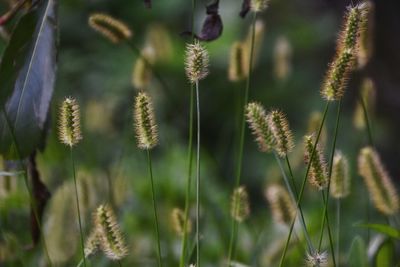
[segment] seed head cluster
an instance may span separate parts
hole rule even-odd
[[[328,183],[328,175],[326,162],[322,152],[318,144],[315,148],[314,155],[310,164],[310,168],[308,174],[309,182],[320,190],[325,189]],[[311,159],[313,151],[315,139],[313,135],[307,135],[304,139],[305,147],[305,151],[304,160],[307,165]]]
[[[268,121],[268,125],[273,136],[275,140],[275,149],[280,156],[284,157],[291,151],[294,146],[293,135],[289,127],[288,121],[283,113],[277,110],[273,110],[267,115]]]
[[[155,121],[155,117],[152,103],[150,98],[147,94],[143,92],[139,92],[136,98],[134,108],[134,123],[138,145],[139,149],[150,149],[157,145],[158,141],[158,131],[157,125]]]
[[[173,229],[177,235],[182,236],[183,236],[184,232],[184,226],[185,218],[184,213],[181,209],[177,208],[174,208],[171,213],[171,217],[172,225]],[[189,233],[191,232],[192,228],[191,220],[189,219],[188,219],[186,227],[186,232]]]
[[[265,192],[265,196],[268,201],[269,202],[273,218],[276,223],[288,226],[292,223],[296,215],[296,210],[295,205],[291,199],[287,190],[280,185],[276,184],[268,186]]]
[[[247,73],[246,68],[248,68],[248,61],[247,57],[248,53],[245,50],[245,45],[241,42],[235,42],[232,46],[230,52],[229,68],[228,77],[230,81],[239,81],[244,79],[247,77]]]
[[[193,44],[188,44],[186,48],[185,66],[186,72],[187,77],[191,83],[195,83],[203,79],[208,75],[209,57],[207,50],[197,41]]]
[[[114,18],[106,14],[97,13],[90,15],[88,22],[89,26],[93,29],[98,32],[113,43],[117,44],[132,37],[132,32],[126,24],[119,20]]]
[[[80,125],[80,111],[79,106],[74,98],[68,97],[63,102],[60,108],[59,123],[59,136],[60,142],[71,147],[76,146],[82,138],[81,130]]]
[[[234,190],[231,200],[231,215],[235,220],[239,222],[243,222],[246,218],[247,219],[250,214],[250,208],[248,194],[246,189],[244,186],[240,186]]]
[[[343,154],[341,151],[337,151],[334,156],[333,163],[331,179],[330,195],[334,198],[344,198],[349,195],[350,191],[350,181],[349,166],[347,158]]]
[[[311,254],[307,254],[306,261],[306,266],[309,267],[327,267],[328,265],[328,255],[326,251],[321,253],[315,252]]]
[[[273,141],[273,137],[268,124],[268,119],[265,110],[262,105],[258,103],[253,102],[246,105],[246,117],[253,134],[258,145],[259,150],[263,152],[267,152],[271,150],[274,144]]]

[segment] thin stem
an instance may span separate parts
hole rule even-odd
[[[199,83],[200,82],[196,81],[196,96],[197,118],[197,139],[196,160],[196,253],[197,251],[196,260],[196,267],[200,267],[200,229],[199,225],[200,211],[200,109],[199,88]]]
[[[160,267],[162,266],[161,255],[160,237],[159,232],[159,228],[157,211],[157,207],[155,194],[153,177],[152,166],[150,151],[147,148],[147,150],[148,170],[151,182],[152,201],[153,203],[154,221],[156,233],[157,243],[158,266]]]
[[[373,140],[372,133],[371,125],[368,113],[365,102],[362,96],[360,94],[359,99],[359,100],[362,106],[364,118],[366,125],[366,129],[368,137],[368,142],[370,146],[374,146]]]
[[[2,106],[2,111],[13,142],[15,146],[15,149],[17,154],[19,169],[25,171],[23,171],[24,183],[28,192],[30,203],[34,216],[36,222],[39,229],[42,240],[46,258],[50,266],[51,267],[53,266],[52,262],[49,255],[46,241],[44,235],[43,230],[36,207],[36,202],[32,192],[30,188],[27,173],[25,167],[22,163],[22,159],[21,154],[13,127],[11,122],[7,114],[4,106]]]
[[[327,113],[329,109],[329,102],[326,103],[326,104],[321,123],[313,148],[309,162],[307,166],[307,169],[303,179],[302,184],[297,202],[297,206],[299,206],[301,202],[305,186],[310,169],[312,160],[314,159],[314,157],[316,149],[321,133],[326,117]],[[293,230],[296,218],[295,217],[292,221],[289,232],[284,249],[280,262],[279,267],[283,266],[284,261],[290,240]],[[310,251],[313,252],[315,251]]]
[[[76,178],[75,164],[73,154],[73,148],[71,147],[70,146],[71,165],[73,176],[75,191],[76,206],[77,208],[78,219],[80,234],[81,250],[83,261],[83,263],[84,267],[86,267],[86,262],[84,250],[84,241],[82,227],[82,222],[81,217],[79,200],[78,193]]]
[[[337,262],[339,265],[340,267],[340,217],[341,201],[339,197],[336,202],[337,204],[336,216],[337,224],[337,231],[336,229],[337,234],[337,238],[336,243],[337,247],[336,248]]]
[[[83,263],[85,259],[85,257],[83,257],[80,261],[76,267],[80,267]]]
[[[254,12],[252,23],[251,43],[250,48],[250,55],[248,69],[248,73],[244,95],[243,109],[242,113],[239,145],[238,158],[234,188],[239,187],[240,181],[242,170],[243,154],[245,131],[245,107],[248,102],[250,86],[251,82],[251,78],[253,63],[255,36],[255,25],[257,17],[257,12]],[[232,258],[236,247],[235,240],[236,238],[233,236],[231,236],[229,245],[228,260],[228,266],[230,266]],[[232,228],[236,227],[237,222],[232,217]]]
[[[328,200],[329,196],[325,196],[325,191],[321,191],[322,195],[323,204],[324,204],[323,222],[326,220],[327,227],[329,240],[330,248],[332,256],[333,264],[335,266],[336,266],[336,262],[334,249],[332,235],[329,218],[329,216],[327,212],[326,207]],[[324,229],[324,227],[321,227],[321,232],[319,241],[318,252],[321,251],[322,242],[322,238]]]

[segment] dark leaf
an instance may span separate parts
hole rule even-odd
[[[242,8],[239,14],[242,18],[244,18],[250,10],[250,0],[243,0],[242,7]]]
[[[37,8],[24,15],[17,24],[6,49],[0,65],[0,107],[5,107],[8,118],[14,131],[22,158],[29,156],[41,142],[55,83],[56,64],[57,10],[57,0],[43,0]],[[9,129],[2,111],[0,117],[0,153],[9,158],[16,158],[15,151]]]
[[[366,228],[379,232],[388,236],[399,240],[400,238],[400,230],[397,229],[390,226],[391,225],[379,224],[356,224],[355,226]]]
[[[144,0],[145,7],[147,8],[151,8],[152,7],[152,3],[151,0]]]

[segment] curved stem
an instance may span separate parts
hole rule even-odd
[[[159,228],[157,211],[157,207],[155,194],[152,168],[152,164],[150,152],[147,148],[147,151],[148,169],[151,182],[151,186],[152,198],[153,206],[154,220],[156,233],[157,245],[158,267],[162,267],[161,254],[160,237],[159,232]]]
[[[304,191],[305,186],[310,169],[312,160],[314,159],[316,148],[317,145],[320,137],[323,126],[325,122],[326,116],[329,109],[329,102],[327,102],[325,108],[323,115],[323,116],[313,148],[309,162],[307,166],[307,169],[303,179],[302,184],[297,202],[297,206],[299,206],[301,202]],[[284,261],[290,240],[293,230],[296,218],[295,217],[292,221],[289,232],[282,255],[280,262],[279,267],[283,266]],[[313,252],[315,251],[310,251]]]
[[[200,228],[199,224],[200,218],[200,109],[199,88],[199,83],[200,82],[196,81],[196,100],[197,106],[196,104],[197,110],[197,139],[196,160],[196,253],[197,251],[196,260],[196,267],[200,267]]]
[[[76,177],[75,164],[73,154],[73,149],[71,146],[70,148],[71,164],[73,175],[74,184],[75,192],[75,197],[77,210],[79,227],[80,233],[81,250],[83,262],[83,265],[86,267],[86,262],[84,250],[84,241],[82,227],[82,223],[80,209],[79,199],[77,186]]]
[[[234,188],[239,187],[242,170],[243,153],[245,132],[245,107],[248,102],[252,71],[253,63],[255,36],[255,25],[257,17],[257,12],[254,12],[252,23],[251,43],[250,48],[250,54],[248,70],[248,76],[246,81],[246,85],[244,95],[243,109],[242,113],[239,145],[238,158]],[[234,254],[236,245],[235,242],[235,236],[231,235],[229,246],[228,259],[228,266],[230,266],[232,258]],[[232,217],[232,229],[236,228],[237,222]],[[231,231],[231,233],[235,233],[235,231]]]

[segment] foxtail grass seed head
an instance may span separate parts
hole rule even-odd
[[[173,229],[177,235],[182,236],[183,236],[184,232],[185,215],[183,211],[182,210],[178,208],[174,208],[171,213],[171,217],[172,225]],[[191,220],[188,218],[187,224],[186,227],[186,232],[189,233],[191,232],[192,228]]]
[[[143,92],[139,92],[136,98],[134,108],[134,120],[136,135],[139,149],[151,149],[158,144],[158,130],[156,122],[152,103],[150,98],[147,94]]]
[[[92,230],[87,239],[85,243],[84,252],[86,258],[94,254],[99,248],[100,243],[99,242],[99,236],[96,228],[95,230]]]
[[[128,251],[115,216],[113,211],[110,206],[106,205],[100,205],[97,209],[94,220],[97,233],[98,233],[100,246],[103,251],[107,257],[113,260],[119,260],[125,257],[128,253]]]
[[[358,164],[359,174],[363,177],[368,189],[371,199],[377,210],[386,215],[393,215],[399,211],[399,198],[397,192],[393,183],[381,161],[381,160],[377,152],[371,147],[364,147],[360,152],[358,159]]]
[[[77,145],[82,138],[80,123],[80,111],[79,106],[74,98],[68,97],[63,102],[60,108],[59,127],[59,138],[62,143],[71,147]]]
[[[332,171],[330,193],[333,198],[344,198],[348,196],[350,192],[350,181],[349,166],[347,158],[343,154],[342,152],[338,151],[334,155]]]
[[[246,68],[248,68],[248,59],[246,58],[248,54],[245,50],[245,45],[241,42],[234,42],[231,48],[230,53],[228,76],[229,80],[235,82],[235,81],[239,81],[244,79],[247,77],[246,72],[247,74]]]
[[[186,74],[191,83],[195,83],[205,78],[209,73],[208,69],[209,65],[209,56],[207,50],[197,41],[193,44],[187,44],[186,51],[185,64]]]
[[[321,253],[315,252],[312,254],[307,254],[306,259],[306,266],[309,267],[327,267],[328,265],[328,254],[326,251]]]
[[[361,27],[362,28],[359,39],[359,46],[357,56],[357,64],[359,69],[363,68],[369,61],[372,55],[373,49],[374,28],[375,22],[374,20],[375,16],[375,10],[374,3],[370,1],[364,2],[368,11],[367,17]]]
[[[362,83],[360,96],[364,103],[368,116],[370,116],[375,113],[374,112],[376,95],[376,90],[373,81],[369,78],[365,78]],[[353,119],[353,123],[356,129],[361,130],[365,129],[367,124],[365,120],[365,116],[362,104],[358,101],[357,101],[354,113]]]
[[[267,152],[271,150],[273,146],[273,138],[271,132],[269,128],[268,122],[265,110],[260,103],[251,102],[246,107],[246,117],[253,134],[255,138],[255,140],[258,145],[259,150],[263,152]]]
[[[268,6],[269,0],[251,0],[250,5],[251,10],[254,12],[261,12],[265,10]]]
[[[268,186],[265,192],[265,196],[269,203],[274,221],[279,224],[290,226],[296,215],[296,210],[295,205],[291,199],[287,190],[280,185],[276,184]]]
[[[320,190],[325,189],[328,183],[328,175],[326,162],[322,152],[318,144],[315,148],[314,156],[310,166],[308,176],[310,184],[316,187]],[[309,164],[311,158],[314,145],[315,141],[314,135],[308,135],[304,137],[305,147],[305,153],[304,157],[305,161],[305,164]]]
[[[279,80],[285,80],[289,75],[291,71],[291,59],[292,49],[289,40],[284,36],[280,36],[277,40],[275,44],[274,53],[274,71],[275,77]]]
[[[231,215],[235,220],[239,222],[243,222],[246,218],[247,219],[250,214],[250,210],[249,199],[247,191],[245,187],[244,186],[240,186],[236,188],[235,188],[232,195],[231,202]]]
[[[115,44],[117,44],[132,37],[132,32],[128,26],[123,22],[106,14],[96,13],[91,15],[90,16],[88,22],[89,26],[110,41]]]
[[[146,48],[142,53],[142,57],[138,57],[134,65],[132,76],[132,83],[135,88],[142,90],[148,87],[151,81],[152,75],[151,67],[149,66],[148,66],[147,62],[152,62],[153,54],[152,49],[150,48]]]
[[[269,128],[275,140],[275,144],[274,148],[281,157],[285,157],[292,149],[294,145],[293,139],[293,135],[289,127],[288,121],[283,113],[277,110],[273,110],[267,115]]]

